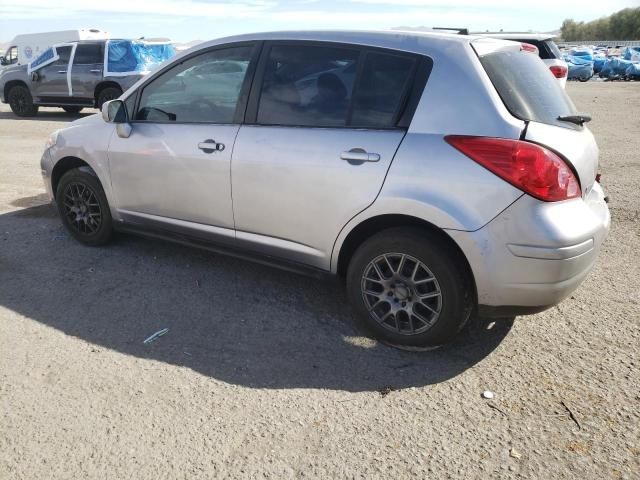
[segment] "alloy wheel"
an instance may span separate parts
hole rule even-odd
[[[102,224],[102,212],[95,192],[85,184],[79,183],[71,183],[64,189],[64,199],[63,201],[64,211],[70,225],[78,232],[85,235],[91,235],[96,233]]]
[[[429,329],[438,320],[442,307],[442,294],[437,279],[425,264],[414,257],[407,254],[397,253],[386,253],[374,258],[364,269],[361,280],[361,290],[364,303],[371,316],[381,325],[385,328],[401,335],[416,335]]]

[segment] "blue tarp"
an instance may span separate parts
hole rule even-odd
[[[593,52],[591,49],[587,48],[578,47],[570,50],[570,55],[573,56],[577,57],[581,57],[588,60],[593,60]]]
[[[588,79],[592,77],[594,72],[592,62],[587,62],[589,63],[577,65],[569,63],[568,66],[568,79],[580,79],[584,80]]]
[[[630,65],[627,68],[625,73],[627,77],[632,78],[630,79],[640,80],[640,63],[634,63]]]
[[[148,72],[161,63],[171,58],[175,55],[175,50],[172,44],[166,43],[149,43],[138,40],[111,40],[107,42],[108,47],[107,66],[105,76],[110,74],[143,73]]]
[[[595,55],[594,58],[594,71],[595,73],[599,73],[602,69],[607,60],[606,56],[602,55]]]
[[[626,47],[624,50],[623,54],[623,58],[626,60],[637,60],[640,55],[640,46],[634,46],[632,47]]]

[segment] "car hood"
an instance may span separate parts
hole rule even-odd
[[[100,113],[97,113],[92,115],[86,116],[76,120],[70,122],[68,126],[71,127],[85,125],[92,125],[100,122],[104,122]]]

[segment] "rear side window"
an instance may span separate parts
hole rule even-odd
[[[416,60],[411,58],[379,53],[368,53],[365,57],[364,65],[356,87],[351,124],[355,126],[372,127],[388,127],[392,126],[403,108],[408,89],[413,79]]]
[[[415,76],[417,58],[413,56],[370,51],[363,54],[358,48],[303,45],[276,45],[271,48],[264,69],[264,76],[258,105],[257,122],[261,124],[316,127],[342,127],[387,128],[394,127],[403,111]]]
[[[570,123],[557,120],[558,116],[572,115],[577,113],[574,105],[559,83],[551,73],[545,64],[536,56],[530,53],[513,50],[495,52],[479,58],[490,79],[508,110],[517,118],[527,121],[532,121],[569,128],[579,127]]]
[[[306,126],[346,126],[348,109],[351,101],[359,51],[354,49],[313,46],[273,46],[271,50],[266,64],[257,117],[258,123],[267,124]]]
[[[92,64],[103,63],[103,45],[99,44],[79,44],[76,48],[74,59],[74,65]]]

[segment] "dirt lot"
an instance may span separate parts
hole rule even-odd
[[[640,194],[640,84],[590,82],[566,87],[580,109],[595,116],[591,126],[599,142],[604,185],[610,195],[613,227],[598,264],[582,287],[558,307],[538,315],[495,324],[477,322],[452,345],[422,354],[395,351],[360,336],[353,326],[340,287],[258,265],[162,242],[122,236],[109,248],[83,248],[65,234],[52,208],[45,204],[38,163],[47,134],[71,119],[59,110],[46,108],[35,120],[19,120],[1,105],[0,123],[0,479],[10,479],[323,477],[328,478],[640,478]],[[150,334],[167,326],[171,332],[150,345],[141,343]],[[480,398],[485,389],[497,394],[492,402]]]

